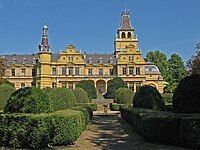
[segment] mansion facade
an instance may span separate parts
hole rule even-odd
[[[127,11],[123,11],[121,17],[121,23],[116,36],[114,43],[114,53],[110,54],[96,54],[98,53],[90,54],[82,53],[78,50],[70,43],[62,52],[53,54],[51,51],[51,47],[48,41],[48,28],[46,24],[44,25],[42,33],[42,41],[39,47],[39,52],[36,54],[29,54],[19,55],[15,54],[11,55],[4,55],[0,56],[0,57],[4,57],[6,66],[4,78],[13,83],[16,89],[27,86],[36,86],[42,88],[51,87],[49,88],[60,87],[66,87],[70,89],[74,89],[77,83],[82,80],[88,80],[94,83],[98,94],[105,93],[107,89],[107,85],[110,80],[117,76],[122,78],[126,82],[128,87],[134,91],[137,91],[138,88],[143,85],[150,85],[156,87],[158,91],[162,93],[165,86],[162,76],[158,68],[153,63],[149,62],[145,62],[140,51],[138,47],[138,40],[133,27],[132,28],[129,12]]]

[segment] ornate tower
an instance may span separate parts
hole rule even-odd
[[[37,83],[39,87],[43,88],[47,87],[51,87],[51,57],[52,55],[50,47],[51,49],[51,47],[48,42],[48,28],[46,24],[46,22],[43,27],[42,36],[42,41],[40,45],[39,46],[38,58],[39,62],[38,67],[38,81]]]
[[[119,29],[118,29],[116,37],[114,43],[115,52],[116,58],[118,58],[118,54],[122,53],[126,51],[126,47],[131,44],[132,45],[134,45],[136,51],[137,49],[138,51],[138,41],[137,37],[134,32],[134,28],[132,27],[130,17],[129,12],[126,8],[126,5],[124,11],[122,11],[121,17],[121,21]]]

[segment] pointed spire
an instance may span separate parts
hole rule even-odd
[[[39,46],[39,51],[42,52],[50,52],[50,47],[51,47],[48,42],[48,28],[46,22],[45,23],[43,27],[42,37],[42,41],[40,45]]]
[[[121,18],[121,22],[119,30],[133,30],[134,29],[131,24],[129,13],[129,10],[127,8],[126,3],[124,6],[124,11],[122,11]]]

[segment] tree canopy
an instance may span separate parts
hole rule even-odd
[[[186,75],[187,74],[186,69],[184,65],[184,63],[181,57],[177,54],[172,54],[167,60],[167,56],[163,53],[157,50],[156,51],[152,51],[147,53],[146,57],[146,61],[149,61],[155,63],[155,64],[159,69],[162,75],[164,80],[169,83],[166,87],[165,90],[165,92],[173,92],[177,86],[177,85]]]
[[[200,43],[198,43],[196,48],[197,50],[196,51],[196,55],[191,57],[187,63],[188,70],[189,74],[200,75]]]

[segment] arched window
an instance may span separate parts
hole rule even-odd
[[[128,38],[131,38],[131,32],[128,32]]]
[[[125,38],[125,32],[122,32],[121,37],[124,38]]]

